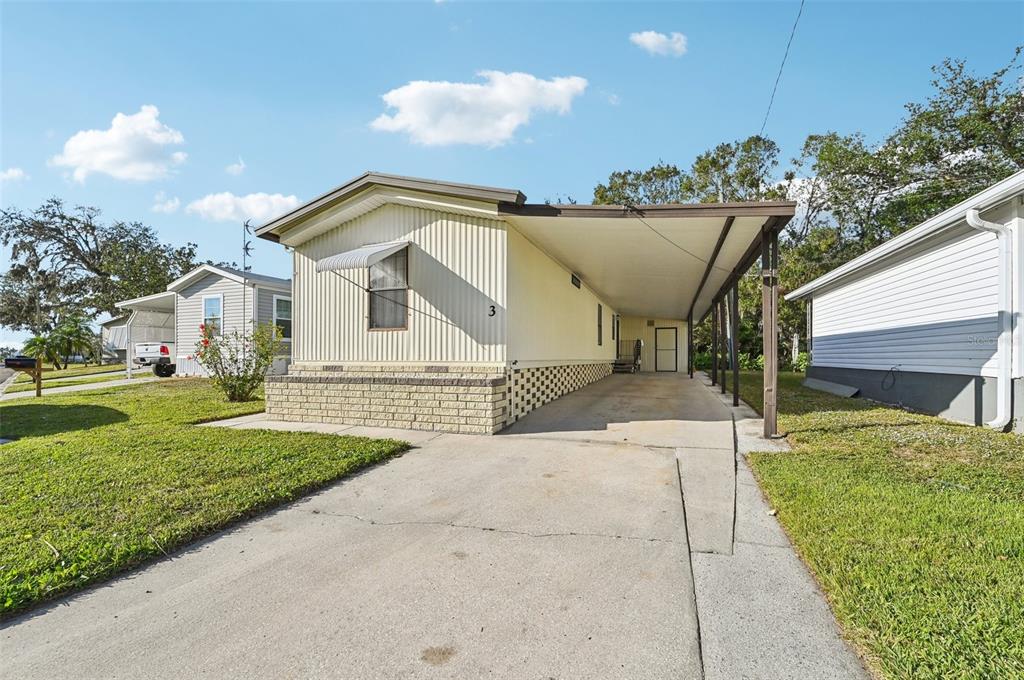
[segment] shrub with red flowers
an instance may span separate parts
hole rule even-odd
[[[222,390],[229,402],[250,401],[261,385],[275,357],[280,354],[283,346],[280,330],[271,324],[261,324],[251,331],[222,334],[215,328],[200,324],[201,340],[196,344],[194,357],[206,370],[215,386]]]

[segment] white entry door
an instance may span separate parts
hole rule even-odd
[[[657,327],[655,331],[655,372],[678,372],[678,329],[674,327]]]

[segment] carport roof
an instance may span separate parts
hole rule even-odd
[[[691,315],[700,321],[713,304],[758,258],[763,235],[780,230],[796,212],[794,202],[753,202],[749,203],[673,204],[642,206],[588,205],[543,205],[499,206],[499,211],[523,236],[574,272],[622,315],[678,319]]]
[[[402,204],[506,221],[531,242],[573,272],[621,314],[660,318],[703,318],[713,302],[741,276],[758,257],[763,236],[779,230],[795,215],[795,202],[761,202],[649,205],[645,206],[528,204],[521,191],[368,172],[258,228],[258,236],[293,246],[385,203]]]
[[[118,302],[115,306],[121,309],[127,309],[135,311],[147,311],[174,312],[175,298],[176,294],[171,290],[151,295]]]

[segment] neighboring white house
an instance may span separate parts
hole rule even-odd
[[[792,217],[795,206],[790,202],[646,206],[641,207],[527,204],[520,191],[367,173],[259,228],[257,234],[293,249],[294,330],[292,364],[287,375],[267,378],[267,413],[276,418],[482,433],[494,433],[548,401],[609,375],[617,359],[632,356],[639,339],[641,372],[686,373],[689,364],[687,319],[701,318],[759,255],[761,239],[774,234]]]
[[[1024,172],[1019,172],[789,294],[786,299],[807,299],[811,358],[809,377],[856,387],[863,396],[974,424],[988,423],[999,430],[1014,426],[1024,432],[1024,353],[1022,349],[1022,301],[1024,297]]]
[[[165,292],[117,303],[118,307],[131,312],[125,331],[129,359],[136,344],[147,341],[173,343],[175,374],[185,376],[204,375],[205,371],[194,358],[195,348],[200,339],[200,325],[207,322],[224,333],[251,330],[255,324],[272,323],[281,328],[288,354],[276,362],[271,372],[284,373],[290,354],[292,326],[291,280],[242,271],[222,266],[202,265],[171,283]],[[133,363],[129,361],[129,372]]]

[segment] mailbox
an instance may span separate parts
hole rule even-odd
[[[16,356],[14,357],[6,358],[4,361],[6,368],[13,369],[35,369],[37,360],[33,357],[21,356]]]

